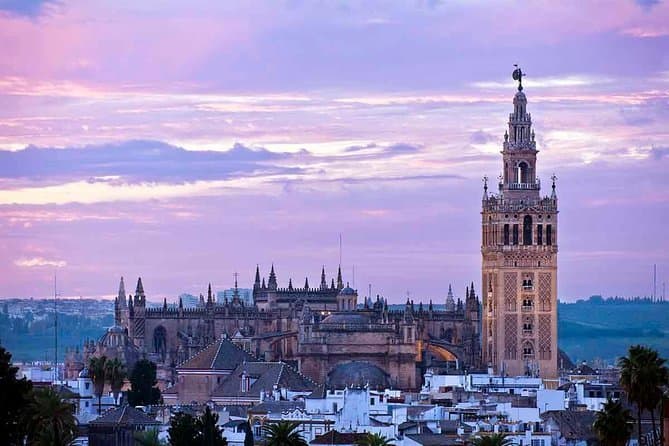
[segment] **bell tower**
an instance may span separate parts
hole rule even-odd
[[[488,193],[488,179],[484,177],[484,192],[482,202],[482,239],[483,343],[483,362],[492,366],[496,373],[509,376],[528,375],[551,379],[557,377],[557,219],[558,211],[554,175],[550,196],[541,196],[541,185],[537,175],[537,152],[531,116],[527,111],[527,100],[522,87],[523,72],[518,67],[513,73],[513,78],[520,82],[513,100],[513,111],[509,116],[508,129],[505,133],[502,154],[502,173],[499,177],[497,194]]]

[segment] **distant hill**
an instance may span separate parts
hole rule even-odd
[[[626,301],[619,299],[604,300],[597,297],[572,303],[560,303],[558,308],[559,314],[559,346],[575,361],[599,359],[609,362],[615,361],[617,357],[625,355],[630,345],[637,344],[647,345],[658,350],[663,358],[669,358],[669,303],[652,303],[644,299]]]

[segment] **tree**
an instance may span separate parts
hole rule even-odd
[[[124,364],[117,358],[106,362],[105,367],[105,376],[110,385],[114,399],[116,405],[119,403],[118,399],[122,388],[125,382],[126,374]]]
[[[245,422],[243,425],[244,427],[245,435],[244,442],[244,446],[254,446],[254,437],[253,432],[251,426],[249,422]]]
[[[267,424],[262,428],[267,440],[266,446],[307,446],[308,444],[302,437],[299,432],[299,422],[282,421],[278,421],[280,422]]]
[[[71,444],[76,437],[77,424],[74,416],[75,406],[68,402],[64,401],[56,391],[50,388],[36,390],[33,395],[33,398],[29,406],[29,417],[28,421],[29,433],[29,444],[37,446],[67,446]]]
[[[32,387],[32,383],[25,378],[17,379],[16,375],[18,370],[11,362],[11,354],[4,347],[0,347],[0,444],[23,444],[23,440],[27,432],[23,421],[30,403]]]
[[[161,400],[160,390],[156,386],[157,382],[156,377],[156,364],[146,359],[141,359],[135,364],[130,377],[131,388],[128,394],[128,403],[133,406],[158,404]]]
[[[164,444],[158,437],[158,429],[149,429],[144,431],[138,431],[134,433],[135,444],[141,446],[160,446]]]
[[[93,390],[98,399],[98,414],[101,414],[101,398],[104,392],[104,388],[106,381],[106,366],[107,358],[104,356],[90,358],[88,367],[90,376],[93,383]]]
[[[512,444],[512,440],[502,433],[497,433],[485,436],[480,436],[475,438],[471,441],[472,446],[509,446]]]
[[[196,423],[196,419],[192,415],[181,412],[178,412],[172,417],[168,431],[169,439],[169,444],[172,446],[192,446],[194,439],[198,438],[199,432]]]
[[[218,414],[212,412],[210,408],[207,406],[203,415],[199,417],[196,423],[199,432],[197,444],[204,446],[227,446],[227,440],[222,435],[221,429],[217,426],[218,418]]]
[[[613,401],[609,399],[603,406],[602,410],[597,413],[593,428],[599,439],[601,444],[613,446],[625,446],[630,438],[633,428],[631,423],[633,419],[630,414],[629,410],[625,409],[620,401]]]
[[[363,446],[393,446],[392,442],[384,436],[377,433],[368,433],[365,437],[357,442],[358,445]]]
[[[637,420],[638,440],[641,445],[641,417],[643,410],[648,410],[651,415],[654,439],[657,443],[656,430],[655,411],[662,398],[662,386],[666,385],[669,380],[669,372],[665,364],[666,360],[659,357],[657,351],[641,345],[635,345],[630,347],[627,357],[620,358],[618,364],[621,369],[620,385],[626,390],[628,400],[637,406]]]

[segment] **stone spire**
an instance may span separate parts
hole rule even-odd
[[[307,278],[306,276],[305,281],[304,289],[307,290],[309,289],[308,276]]]
[[[272,264],[270,273],[267,285],[269,289],[276,290],[277,288],[277,282],[276,275],[274,269],[274,265]]]
[[[325,273],[324,266],[322,268],[321,279],[320,288],[323,290],[327,288],[327,285]]]
[[[145,297],[144,290],[141,278],[139,276],[136,288],[135,294],[141,296],[141,297]]]
[[[211,283],[209,283],[208,288],[207,300],[207,304],[211,304],[213,303],[213,299],[212,292]]]
[[[257,265],[255,276],[254,287],[255,290],[261,286],[260,274],[259,269],[259,265]]]
[[[292,291],[293,289],[292,278],[289,278],[288,290]]]
[[[446,311],[454,311],[455,309],[455,302],[451,284],[449,284],[448,295],[447,293],[446,304]]]
[[[341,266],[339,265],[338,269],[337,282],[337,289],[341,289],[340,290],[344,288],[341,270]]]
[[[121,276],[120,281],[118,295],[118,301],[121,308],[123,308],[127,307],[126,300],[126,295],[123,276],[122,278]]]

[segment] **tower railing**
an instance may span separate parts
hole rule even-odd
[[[535,183],[509,183],[508,185],[508,189],[511,190],[540,190],[540,182],[538,178]]]

